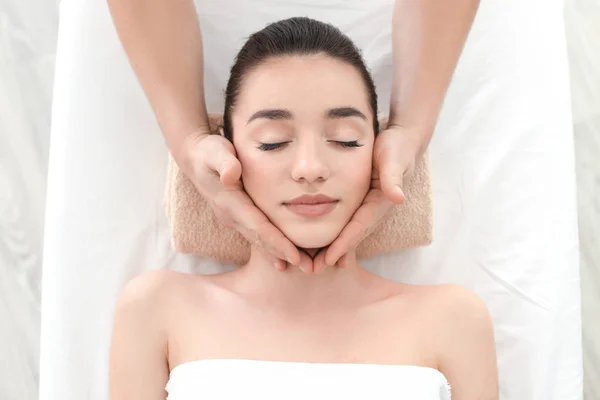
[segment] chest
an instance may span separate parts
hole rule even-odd
[[[435,353],[430,336],[425,334],[433,329],[428,318],[423,318],[423,313],[409,303],[387,302],[371,306],[352,309],[341,309],[328,304],[310,312],[281,312],[275,307],[260,306],[241,302],[223,302],[223,304],[214,303],[211,307],[198,308],[189,304],[183,305],[179,311],[182,316],[169,326],[169,346],[170,362],[175,365],[189,360],[234,358],[308,362],[398,364],[430,365],[435,364]]]

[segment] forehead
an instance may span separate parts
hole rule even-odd
[[[357,68],[343,61],[321,54],[315,55],[289,56],[268,59],[247,73],[242,82],[237,102],[240,112],[250,112],[257,108],[265,108],[286,107],[292,109],[321,109],[339,107],[340,105],[357,107],[367,115],[370,106],[367,88]]]

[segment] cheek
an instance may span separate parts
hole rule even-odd
[[[346,166],[343,170],[343,174],[344,186],[348,189],[352,188],[351,193],[355,193],[356,201],[361,202],[369,189],[371,181],[372,167],[372,148],[370,145],[369,148],[363,148],[361,152],[353,155],[351,159],[347,160],[345,164]]]
[[[277,160],[267,154],[256,151],[243,151],[237,153],[242,167],[242,181],[245,190],[259,208],[267,205],[269,199],[273,199],[275,193],[274,188],[277,187],[280,180],[279,176],[283,168]]]

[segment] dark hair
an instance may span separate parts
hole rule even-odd
[[[253,68],[270,58],[291,55],[309,55],[322,53],[347,63],[355,67],[361,75],[368,92],[371,109],[373,113],[373,125],[375,136],[378,132],[379,126],[377,115],[377,96],[373,80],[362,58],[360,51],[349,38],[333,25],[305,17],[295,17],[269,24],[268,26],[250,36],[238,54],[231,69],[225,95],[225,106],[223,122],[224,136],[232,142],[233,136],[231,113],[235,106],[242,82],[246,74]]]

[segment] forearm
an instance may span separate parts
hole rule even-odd
[[[449,84],[474,18],[479,2],[478,0],[396,0],[393,15],[393,35],[392,40],[394,73],[390,109],[390,124],[399,125],[418,136],[417,140],[422,152],[428,146]]]
[[[118,34],[131,65],[150,103],[171,152],[179,161],[182,146],[188,136],[198,132],[206,131],[208,124],[203,85],[203,65],[201,36],[195,8],[193,0],[108,0],[110,11]]]

